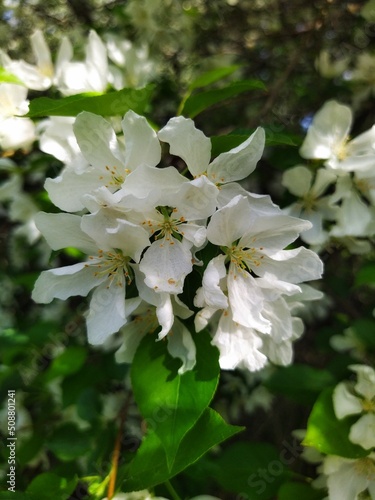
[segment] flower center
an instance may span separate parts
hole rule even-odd
[[[333,148],[334,153],[337,157],[339,161],[343,161],[347,158],[349,154],[348,150],[347,145],[349,141],[349,136],[348,136],[340,143]]]
[[[369,457],[365,457],[357,460],[354,465],[355,470],[358,475],[366,477],[366,479],[370,481],[374,481],[375,479],[375,465],[374,461],[370,458]]]
[[[131,172],[129,169],[125,169],[123,172],[119,171],[118,167],[116,166],[108,167],[110,166],[105,166],[106,171],[110,174],[110,180],[108,184],[105,184],[107,188],[111,187],[115,187],[117,188],[121,187],[124,182],[127,175]],[[104,179],[104,175],[99,177],[100,180]]]
[[[129,285],[132,281],[131,270],[128,265],[131,258],[124,256],[120,250],[113,252],[105,252],[99,249],[97,257],[91,256],[88,258],[93,261],[92,263],[85,264],[85,267],[90,267],[98,269],[94,272],[94,276],[99,279],[105,277],[109,280],[107,287],[108,289],[114,281],[116,286],[122,287],[124,282],[124,276]]]
[[[232,247],[224,249],[225,252],[228,256],[231,262],[235,264],[238,268],[251,271],[255,268],[259,267],[264,256],[258,250],[263,250],[263,246],[258,249],[254,248],[256,247],[246,248],[233,245]]]
[[[375,399],[363,399],[361,402],[361,403],[363,410],[363,411],[368,412],[375,413]]]

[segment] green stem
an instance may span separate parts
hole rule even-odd
[[[163,484],[165,484],[168,491],[171,495],[173,500],[182,500],[181,498],[176,491],[169,480],[168,480]]]

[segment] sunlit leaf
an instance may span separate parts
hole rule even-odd
[[[103,116],[122,116],[130,109],[138,113],[142,113],[150,101],[154,86],[149,85],[141,89],[131,89],[125,88],[121,90],[107,93],[102,95],[97,93],[81,94],[65,97],[58,99],[52,99],[47,97],[43,97],[35,99],[30,102],[29,111],[26,116],[33,118],[37,117],[52,116],[76,116],[83,111],[88,111]]]

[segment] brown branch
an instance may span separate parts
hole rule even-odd
[[[122,440],[125,421],[127,416],[131,399],[132,393],[129,391],[128,395],[121,410],[119,415],[120,419],[118,432],[116,438],[113,452],[111,466],[110,477],[107,494],[107,499],[111,500],[114,495],[115,491],[119,460],[120,459],[121,445]]]

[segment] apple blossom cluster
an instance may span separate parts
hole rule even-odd
[[[27,98],[28,90],[44,91],[52,87],[56,88],[64,97],[86,92],[95,92],[104,93],[109,86],[119,90],[126,87],[134,88],[143,86],[151,80],[158,72],[156,65],[149,57],[148,48],[145,44],[139,47],[128,41],[109,36],[105,44],[93,29],[89,33],[85,50],[86,54],[84,61],[77,61],[73,59],[74,53],[72,44],[67,37],[63,37],[54,63],[49,48],[41,31],[37,29],[31,37],[30,41],[35,63],[31,64],[23,60],[12,60],[4,51],[0,49],[0,66],[13,76],[15,80],[10,83],[0,83],[0,148],[4,150],[29,149],[40,133],[31,119],[21,116],[28,112],[28,102]]]
[[[301,235],[302,240],[318,249],[326,246],[333,241],[337,241],[349,248],[352,253],[365,253],[371,250],[371,241],[375,234],[375,126],[351,140],[349,135],[352,124],[352,112],[349,107],[334,101],[328,101],[315,115],[300,150],[301,156],[308,160],[320,160],[323,164],[322,168],[315,168],[315,164],[299,165],[287,170],[283,177],[283,185],[299,199],[285,210],[288,214],[308,220],[312,223],[312,228]]]
[[[310,222],[284,214],[268,197],[247,192],[238,182],[252,173],[262,155],[265,141],[264,129],[259,128],[239,146],[211,160],[211,140],[196,128],[193,121],[181,116],[172,118],[157,134],[143,116],[128,110],[121,123],[123,133],[118,136],[108,120],[88,112],[80,113],[73,124],[76,147],[70,150],[70,160],[57,178],[46,180],[45,187],[51,200],[63,213],[39,213],[34,221],[52,249],[75,247],[88,256],[86,260],[70,266],[44,271],[36,282],[32,297],[36,302],[49,303],[55,298],[64,299],[74,295],[85,296],[92,292],[86,323],[90,344],[101,344],[121,329],[123,333],[123,344],[117,354],[117,360],[130,362],[143,335],[157,330],[157,339],[167,338],[169,352],[182,360],[181,374],[195,365],[194,335],[207,326],[212,333],[212,342],[220,350],[220,366],[225,369],[244,368],[254,372],[265,366],[267,360],[279,364],[289,364],[292,358],[292,343],[303,331],[302,321],[294,314],[304,301],[318,299],[321,295],[303,282],[321,278],[322,263],[316,253],[303,247],[285,249],[311,226]],[[162,144],[169,145],[169,152],[186,165],[186,177],[174,166],[165,166],[162,161]],[[183,295],[188,288],[195,295],[192,304],[187,305]],[[196,332],[192,335],[185,322],[186,318],[193,318]]]
[[[324,455],[311,447],[304,448],[303,455],[306,461],[317,464],[320,475],[312,484],[317,488],[327,487],[329,500],[351,500],[357,498],[375,498],[375,406],[375,371],[371,366],[362,365],[350,365],[349,369],[357,374],[357,381],[347,381],[339,383],[335,388],[333,394],[333,408],[336,417],[339,421],[352,416],[358,418],[350,427],[348,438],[350,442],[361,447],[368,452],[368,455],[357,458],[351,458],[335,455]]]

